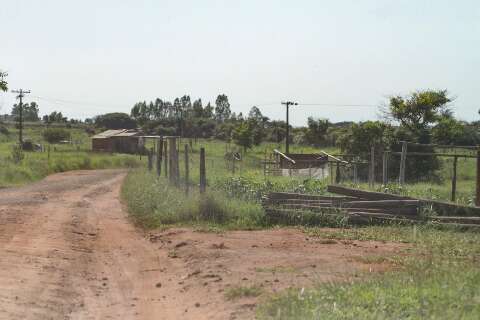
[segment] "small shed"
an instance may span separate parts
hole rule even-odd
[[[108,130],[98,134],[92,137],[92,150],[99,152],[107,152],[128,153],[133,154],[138,152],[143,146],[141,145],[143,141],[141,132],[135,129],[118,129],[116,130]]]
[[[303,176],[313,178],[326,178],[329,174],[328,167],[329,160],[327,155],[315,154],[292,154],[294,153],[285,154],[277,150],[274,150],[277,160],[276,161],[281,175],[286,176]]]

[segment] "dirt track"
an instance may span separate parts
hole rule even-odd
[[[188,229],[176,229],[146,234],[134,228],[128,220],[119,200],[119,191],[125,172],[117,170],[71,172],[54,175],[40,182],[27,187],[0,190],[0,319],[252,319],[255,306],[259,298],[241,298],[230,301],[225,300],[225,292],[234,287],[257,285],[267,292],[273,292],[289,287],[307,286],[314,282],[341,279],[352,276],[356,271],[372,271],[385,269],[385,265],[366,264],[360,257],[371,255],[392,254],[399,246],[369,242],[335,242],[309,238],[299,231],[289,229],[218,234],[198,232]]]

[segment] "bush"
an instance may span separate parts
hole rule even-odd
[[[47,142],[52,143],[58,143],[65,140],[70,140],[70,133],[68,130],[61,128],[49,128],[43,131],[43,137]]]

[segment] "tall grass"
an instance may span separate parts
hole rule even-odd
[[[132,218],[139,225],[145,228],[153,228],[166,225],[181,224],[195,225],[202,224],[220,225],[224,228],[247,229],[258,228],[265,225],[265,216],[260,204],[239,199],[229,198],[224,192],[212,190],[202,196],[197,190],[192,190],[188,196],[180,189],[169,185],[165,178],[158,178],[149,171],[139,169],[130,172],[123,185],[121,197],[125,200]]]

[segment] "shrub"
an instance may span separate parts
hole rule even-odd
[[[47,142],[52,143],[58,143],[65,140],[70,140],[70,133],[68,130],[61,128],[49,128],[43,131],[43,137]]]

